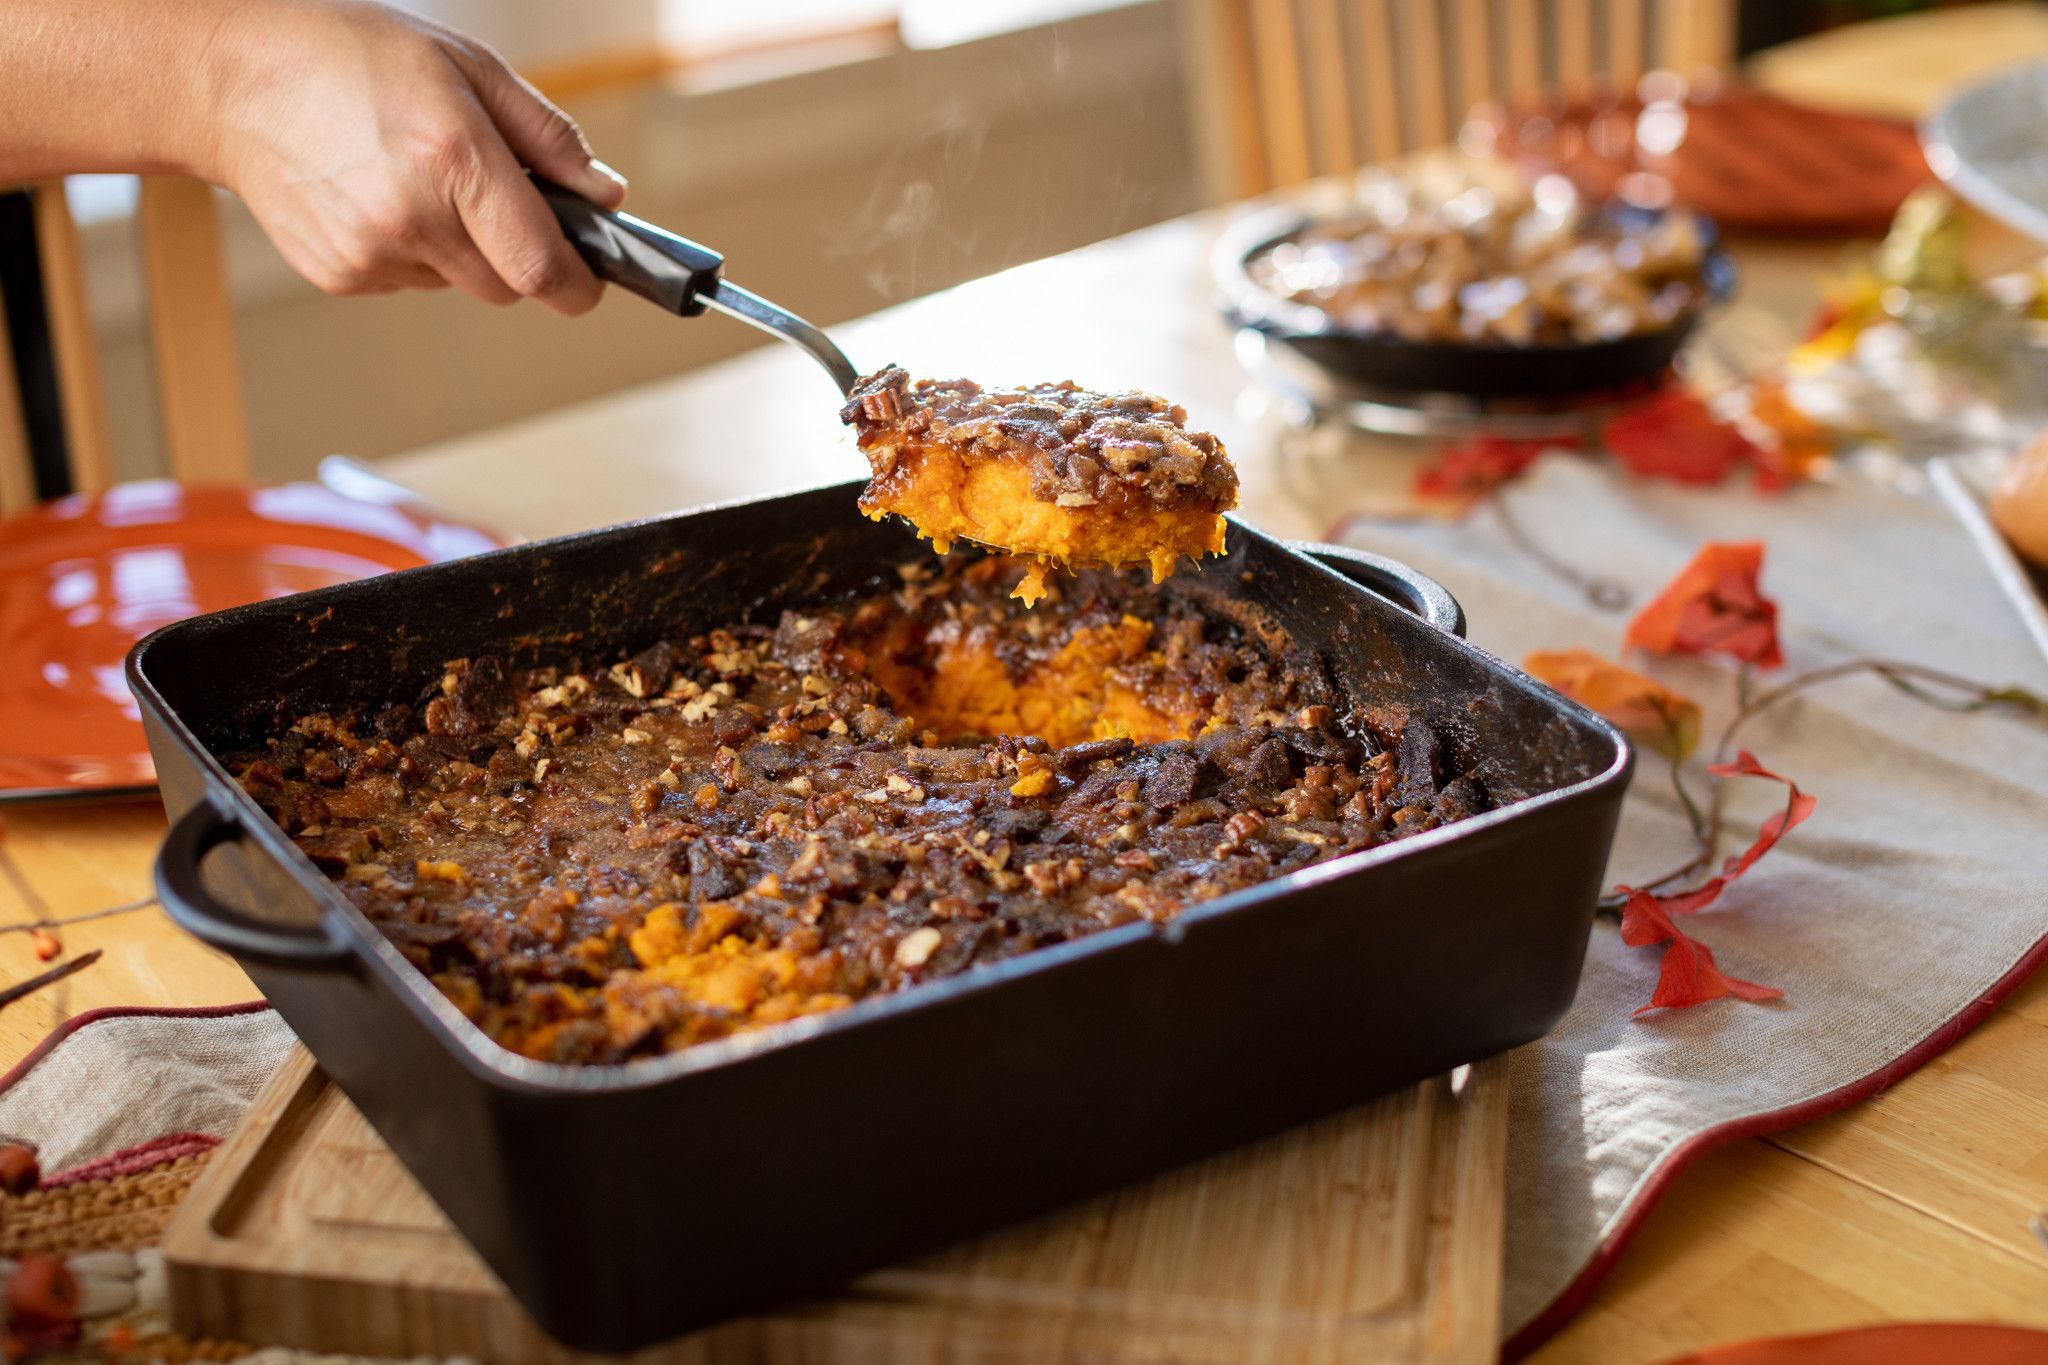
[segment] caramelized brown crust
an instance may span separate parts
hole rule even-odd
[[[1188,905],[1484,809],[1476,781],[1451,769],[1428,725],[1364,710],[1338,715],[1279,664],[1285,646],[1257,640],[1123,574],[1086,573],[1036,613],[1007,602],[1017,565],[986,559],[907,569],[898,591],[656,646],[609,666],[515,674],[491,656],[457,661],[419,703],[359,716],[308,715],[231,764],[245,789],[444,994],[504,1046],[544,1060],[615,1063],[814,1013],[1135,920],[1166,920]]]
[[[912,442],[943,443],[971,458],[1015,460],[1029,469],[1031,497],[1067,509],[1141,502],[1157,509],[1192,509],[1218,514],[1237,505],[1237,476],[1214,435],[1187,430],[1185,409],[1145,393],[1100,394],[1079,388],[1070,381],[1011,389],[987,389],[966,379],[910,381],[904,369],[891,366],[861,381],[841,414],[855,428],[863,450]],[[892,471],[877,468],[878,483]]]

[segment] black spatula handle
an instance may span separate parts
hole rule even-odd
[[[533,182],[551,208],[567,237],[598,277],[628,290],[679,316],[695,316],[706,307],[701,295],[717,285],[724,258],[715,251],[632,216],[607,210],[560,186],[537,178]]]

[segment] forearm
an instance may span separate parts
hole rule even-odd
[[[212,117],[222,36],[240,0],[0,0],[0,185],[79,172],[184,172],[218,180],[217,135]]]

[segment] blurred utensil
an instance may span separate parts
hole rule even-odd
[[[2025,628],[2044,655],[2048,657],[2048,570],[2025,562],[1991,521],[1986,503],[2006,457],[1995,451],[1981,451],[1970,454],[1934,458],[1927,466],[1928,477],[1938,495],[1963,524],[1987,562],[2000,589],[2012,603]]]

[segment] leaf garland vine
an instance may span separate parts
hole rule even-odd
[[[1815,438],[1811,422],[1783,399],[1781,383],[1769,378],[1756,381],[1734,397],[1744,413],[1743,421],[1725,419],[1708,400],[1673,381],[1631,398],[1625,405],[1602,414],[1588,412],[1581,431],[1527,439],[1483,432],[1439,444],[1430,462],[1415,473],[1410,490],[1416,499],[1462,517],[1483,504],[1492,511],[1507,540],[1549,573],[1581,592],[1594,607],[1612,612],[1626,609],[1632,597],[1626,585],[1579,569],[1540,542],[1510,509],[1505,490],[1532,464],[1549,453],[1604,454],[1635,477],[1698,486],[1719,485],[1737,470],[1748,469],[1758,490],[1773,493],[1811,476],[1832,449],[1832,440]],[[1344,519],[1332,534],[1336,538],[1350,519]]]
[[[1782,666],[1774,603],[1760,591],[1761,543],[1711,543],[1628,626],[1626,642],[1647,652],[1726,656],[1737,661],[1737,709],[1716,739],[1707,771],[1712,784],[1703,803],[1686,784],[1685,765],[1700,743],[1700,710],[1696,703],[1655,681],[1582,649],[1531,653],[1524,670],[1612,720],[1639,746],[1663,756],[1697,848],[1681,866],[1638,886],[1619,886],[1600,902],[1602,911],[1619,917],[1621,938],[1632,946],[1666,945],[1655,993],[1636,1013],[1683,1007],[1730,995],[1755,1001],[1781,998],[1777,989],[1723,973],[1708,945],[1679,927],[1678,918],[1704,910],[1815,809],[1815,798],[1735,744],[1744,727],[1781,702],[1817,685],[1860,674],[1874,676],[1923,704],[1962,714],[1997,711],[2048,722],[2048,699],[2017,686],[1991,686],[1922,664],[1862,657],[1812,669],[1769,687],[1759,685],[1759,670]],[[1725,781],[1733,776],[1776,781],[1787,787],[1786,805],[1767,818],[1749,848],[1722,861],[1719,871],[1680,889],[1669,889],[1715,867],[1726,831]]]
[[[159,904],[154,894],[110,907],[64,916],[57,916],[13,858],[7,843],[8,828],[5,820],[0,818],[0,880],[4,880],[32,914],[28,921],[0,924],[0,936],[12,933],[29,933],[33,953],[39,961],[50,962],[63,953],[62,943],[52,929],[128,914]],[[98,949],[40,975],[0,998],[0,1006],[93,964],[101,957]]]

